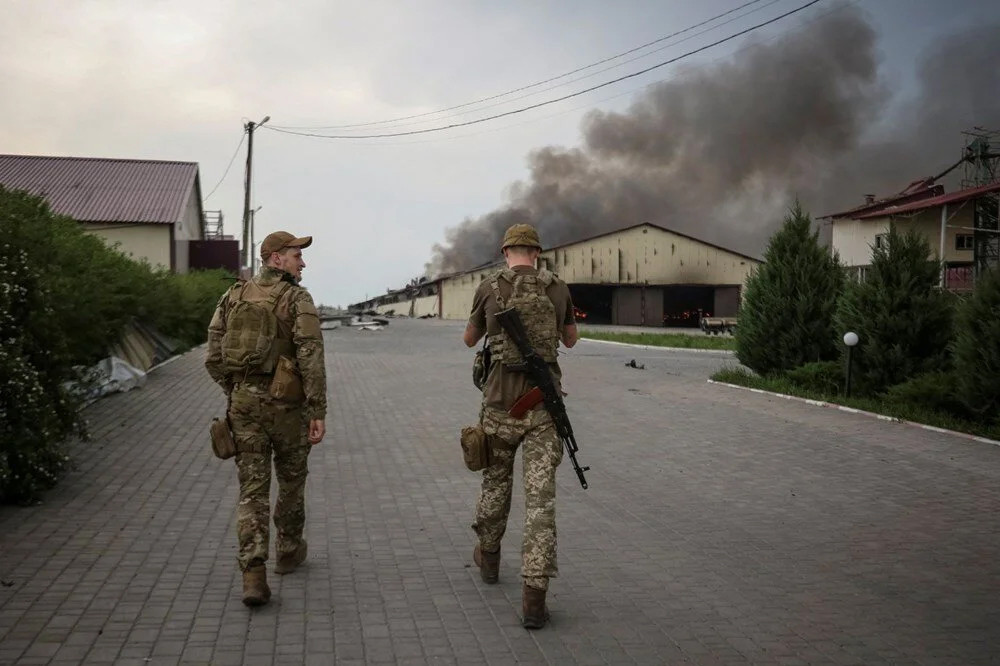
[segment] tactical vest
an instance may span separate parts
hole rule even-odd
[[[280,355],[295,359],[293,339],[293,324],[286,300],[282,302],[282,296],[292,287],[289,283],[281,281],[274,285],[262,286],[252,279],[240,285],[234,286],[230,292],[229,304],[226,320],[226,330],[221,343],[223,361],[227,373],[244,377],[255,375],[273,375]]]
[[[543,360],[553,364],[557,359],[558,338],[557,317],[554,305],[545,291],[556,277],[550,272],[542,268],[536,275],[517,273],[508,267],[493,274],[490,284],[500,310],[515,307],[519,313],[531,345]],[[493,362],[500,361],[506,366],[518,366],[523,364],[523,359],[515,344],[501,328],[500,333],[489,337],[489,346]],[[502,297],[499,286],[500,279],[512,285],[511,295],[507,300]]]

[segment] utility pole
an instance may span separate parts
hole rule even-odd
[[[270,116],[265,116],[259,123],[247,122],[244,128],[248,135],[248,145],[245,175],[245,183],[243,221],[243,232],[244,266],[253,269],[253,249],[251,243],[252,229],[252,215],[250,209],[251,192],[253,137],[254,130],[268,121]]]

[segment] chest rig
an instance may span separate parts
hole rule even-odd
[[[539,270],[537,275],[522,274],[505,267],[492,276],[490,284],[500,310],[516,308],[524,325],[530,344],[542,359],[550,363],[556,362],[558,342],[557,316],[554,305],[545,291],[554,279],[554,275],[545,269]],[[489,344],[492,360],[510,367],[523,366],[524,360],[516,346],[502,328],[499,334],[489,336]],[[510,297],[504,300],[500,290],[500,279],[512,286]]]

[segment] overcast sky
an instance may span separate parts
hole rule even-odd
[[[429,112],[500,93],[558,75],[659,38],[743,4],[745,0],[515,2],[501,3],[425,0],[409,3],[305,1],[299,2],[47,0],[0,0],[0,153],[198,161],[204,195],[217,184],[240,141],[243,121],[270,115],[272,126],[329,126],[376,121]],[[670,66],[577,98],[496,121],[440,133],[380,140],[322,140],[259,130],[255,135],[254,165],[258,239],[278,228],[316,239],[305,255],[304,283],[320,304],[346,305],[400,286],[424,271],[435,243],[445,242],[445,230],[501,207],[512,183],[527,176],[527,155],[545,145],[574,146],[580,142],[580,120],[589,109],[623,110],[643,86],[677,75]],[[876,31],[882,60],[879,72],[889,94],[902,97],[915,80],[914,64],[925,47],[940,36],[996,18],[996,2],[967,0],[864,0],[857,2]],[[497,113],[572,92],[670,58],[804,4],[806,0],[766,0],[744,10],[755,12],[685,42],[663,42],[667,49],[598,75],[489,110]],[[204,206],[224,210],[226,233],[240,234],[244,145],[224,182]],[[841,5],[827,0],[759,32],[757,41],[792,31]],[[687,65],[739,58],[743,38],[685,60]],[[415,129],[487,115],[484,111],[405,127]]]

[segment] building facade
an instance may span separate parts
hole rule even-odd
[[[974,268],[977,228],[976,209],[983,198],[994,198],[1000,190],[1000,182],[945,194],[939,186],[929,191],[928,195],[914,200],[902,201],[890,199],[870,202],[860,208],[830,216],[832,227],[832,249],[837,252],[842,263],[852,271],[855,277],[863,277],[871,264],[873,250],[882,246],[892,224],[903,233],[912,230],[924,237],[932,249],[935,259],[942,262],[940,285],[944,288],[961,291],[972,288]],[[994,245],[997,239],[995,230],[992,236],[980,241]],[[979,233],[981,239],[985,231],[980,228]]]
[[[0,155],[0,184],[10,189],[19,189],[44,198],[54,213],[74,218],[89,233],[98,236],[127,255],[151,265],[181,273],[200,266],[191,264],[190,243],[204,240],[204,222],[198,164],[191,162],[9,155]]]
[[[735,316],[739,307],[741,289],[750,272],[760,263],[758,259],[690,237],[657,225],[645,223],[545,250],[539,260],[540,265],[556,273],[569,285],[580,320],[588,323],[651,326],[697,326],[701,316]],[[447,319],[466,319],[470,313],[474,294],[479,284],[503,263],[499,260],[472,270],[439,277],[427,283],[435,292],[426,296],[425,312],[437,308],[437,316]],[[389,309],[384,301],[399,297],[399,291],[355,305],[352,309],[385,311]],[[404,314],[397,305],[396,314]]]

